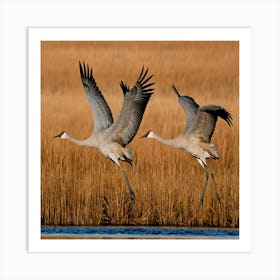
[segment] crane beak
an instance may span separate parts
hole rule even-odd
[[[147,137],[149,133],[147,131],[147,133],[140,137],[140,140],[142,138],[146,138]]]
[[[53,136],[53,138],[60,138],[61,136],[61,134],[60,134]]]

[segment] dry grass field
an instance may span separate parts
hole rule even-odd
[[[41,225],[78,225],[83,226],[112,225],[211,226],[226,227],[239,227],[239,46],[238,42],[205,42],[41,42]],[[86,139],[91,133],[94,125],[89,105],[83,90],[78,65],[79,60],[87,62],[93,69],[93,74],[99,87],[111,109],[115,120],[121,107],[123,96],[119,83],[121,80],[133,87],[143,64],[149,68],[150,73],[154,74],[155,92],[148,106],[136,138],[128,145],[132,148],[133,166],[123,163],[136,195],[136,203],[131,207],[124,179],[118,167],[98,151],[90,148],[77,146],[65,140],[51,138],[63,130],[78,139]],[[211,142],[218,148],[220,160],[208,160],[209,167],[213,170],[222,202],[219,206],[212,183],[209,177],[203,208],[199,210],[199,203],[205,179],[204,171],[195,159],[186,152],[164,145],[152,139],[139,139],[149,129],[166,138],[174,137],[182,131],[185,125],[184,113],[171,89],[171,83],[175,85],[182,95],[191,95],[200,105],[211,104],[221,105],[230,111],[233,117],[233,126],[229,127],[223,120],[219,119]]]

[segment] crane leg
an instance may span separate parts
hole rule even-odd
[[[203,169],[205,173],[206,179],[204,187],[200,200],[200,208],[204,207],[203,206],[204,201],[204,197],[208,181],[208,178],[209,176],[207,171],[206,168],[203,168]]]
[[[208,170],[209,171],[213,181],[215,191],[217,199],[218,199],[219,203],[220,204],[221,204],[221,200],[217,190],[216,181],[215,183],[214,175],[211,169],[207,166]]]
[[[129,191],[130,198],[132,203],[136,202],[135,201],[135,195],[133,190],[129,182],[127,175],[125,171],[121,165],[118,160],[118,155],[117,155],[113,153],[112,154],[108,154],[107,157],[108,157],[119,166],[124,177],[126,181]],[[130,162],[129,162],[130,164],[132,163]]]
[[[127,184],[129,191],[130,198],[132,203],[136,202],[135,201],[135,195],[133,190],[130,184],[126,173],[122,166],[119,163],[120,168],[122,172],[122,174],[123,174]]]
[[[207,171],[207,167],[203,162],[201,159],[197,158],[198,161],[203,168],[203,169],[205,173],[206,179],[203,190],[200,200],[200,208],[204,207],[203,206],[204,200],[204,196],[206,189],[208,181],[208,179],[209,175]]]
[[[206,189],[207,184],[209,175],[210,173],[213,182],[214,188],[216,195],[217,199],[219,202],[220,205],[221,203],[221,199],[219,195],[217,190],[217,186],[215,181],[213,172],[201,159],[197,158],[198,161],[203,168],[204,171],[206,176],[206,179],[202,195],[200,201],[200,208],[204,207],[203,206],[204,200],[204,196]]]

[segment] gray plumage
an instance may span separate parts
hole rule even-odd
[[[186,126],[182,134],[187,134],[188,132],[191,134],[193,133],[200,136],[205,142],[210,142],[212,136],[214,132],[216,123],[218,117],[220,117],[226,121],[230,126],[232,123],[232,117],[230,113],[220,106],[215,105],[211,105],[199,106],[192,97],[188,96],[181,96],[178,91],[174,85],[172,85],[172,89],[174,90],[178,97],[178,102],[184,110],[186,118]]]
[[[124,99],[122,107],[117,119],[112,126],[108,129],[106,133],[111,139],[111,141],[119,143],[123,147],[131,142],[138,130],[145,110],[148,102],[150,98],[153,93],[153,88],[150,87],[155,83],[146,83],[154,76],[147,77],[148,69],[144,70],[143,66],[141,72],[133,88],[131,90],[123,81],[119,82],[124,94]]]
[[[204,197],[209,175],[210,174],[212,178],[217,198],[219,202],[221,201],[218,194],[213,172],[207,165],[206,160],[207,158],[215,159],[219,159],[218,151],[214,144],[210,143],[212,136],[213,135],[218,117],[219,117],[226,121],[230,127],[232,124],[232,115],[227,110],[220,106],[216,105],[199,106],[192,97],[186,96],[181,96],[175,86],[172,84],[172,88],[178,97],[178,102],[182,107],[185,113],[187,121],[186,126],[182,133],[173,139],[165,139],[157,135],[151,130],[141,137],[146,137],[153,138],[165,144],[173,146],[184,150],[188,152],[197,159],[199,163],[203,168],[206,177],[206,181],[204,186],[202,195],[200,201],[200,205],[203,206]]]
[[[79,62],[81,80],[88,100],[91,107],[92,112],[94,121],[94,128],[93,133],[101,132],[108,128],[112,125],[113,121],[112,113],[96,83],[93,77],[92,73],[92,69],[89,69],[88,65],[83,64],[83,65]]]
[[[186,96],[181,96],[174,85],[172,85],[172,89],[174,90],[178,97],[178,102],[182,107],[185,113],[186,119],[187,120],[185,130],[184,128],[184,133],[188,132],[189,130],[192,126],[196,117],[199,106],[192,97]]]
[[[225,120],[228,124],[230,127],[232,123],[232,117],[230,113],[223,108],[219,106],[215,105],[204,105],[206,106],[201,106],[199,107],[193,124],[190,129],[187,133],[192,134],[198,137],[203,141],[207,143],[209,143],[215,130],[216,124],[218,117],[220,117]]]
[[[135,84],[131,89],[122,81],[120,82],[120,86],[123,92],[124,98],[123,104],[117,119],[114,123],[111,111],[96,83],[92,73],[92,69],[83,62],[83,66],[79,61],[80,74],[84,89],[91,108],[94,121],[94,127],[93,132],[86,140],[78,140],[73,138],[64,131],[54,137],[66,139],[76,144],[83,146],[87,146],[98,149],[102,153],[116,163],[120,168],[125,178],[129,190],[130,198],[133,203],[135,199],[135,195],[124,170],[119,161],[125,161],[132,165],[131,148],[124,147],[133,140],[138,130],[144,114],[147,105],[153,92],[153,88],[150,87],[155,83],[147,83],[152,77],[152,75],[147,76],[148,70],[143,67],[139,76]]]

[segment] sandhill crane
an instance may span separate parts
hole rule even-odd
[[[154,89],[150,87],[155,83],[146,83],[151,79],[153,75],[147,77],[148,69],[145,70],[143,66],[140,74],[135,84],[131,89],[122,81],[119,83],[124,95],[123,105],[115,122],[114,123],[111,111],[98,87],[92,74],[92,68],[89,68],[88,64],[83,63],[83,66],[79,61],[80,72],[82,83],[89,103],[91,108],[94,120],[94,129],[91,135],[86,140],[78,140],[73,138],[64,131],[54,137],[65,139],[79,145],[95,148],[118,165],[120,168],[127,184],[131,200],[133,203],[135,200],[135,195],[124,170],[119,161],[123,161],[132,165],[131,149],[124,147],[132,141],[138,130],[145,110]]]
[[[151,130],[150,130],[140,138],[146,137],[155,139],[165,144],[173,146],[189,152],[192,156],[196,158],[199,163],[202,167],[205,173],[206,179],[200,201],[200,207],[203,206],[205,192],[208,180],[209,174],[211,175],[218,200],[221,204],[221,200],[218,194],[213,172],[208,166],[205,159],[219,159],[218,151],[214,144],[210,144],[210,141],[215,129],[217,118],[220,117],[226,121],[230,127],[232,123],[232,117],[230,113],[221,106],[213,105],[199,106],[192,97],[186,96],[181,96],[173,84],[172,88],[178,97],[178,102],[182,107],[186,115],[187,123],[183,133],[172,139],[165,139],[157,135]]]

